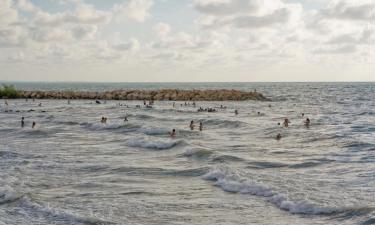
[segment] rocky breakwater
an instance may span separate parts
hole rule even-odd
[[[260,93],[255,91],[249,92],[244,91],[223,89],[217,90],[189,90],[167,89],[163,89],[161,90],[117,90],[102,92],[71,91],[19,91],[19,97],[22,98],[49,99],[88,99],[123,100],[153,100],[190,101],[234,101],[257,100],[268,100]]]

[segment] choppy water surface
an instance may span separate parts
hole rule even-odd
[[[217,107],[218,113],[197,112],[197,108],[176,101],[176,107],[172,108],[172,102],[155,102],[153,109],[135,108],[143,102],[131,101],[108,101],[104,104],[98,105],[86,100],[74,100],[68,105],[66,100],[10,100],[8,107],[1,101],[0,124],[0,224],[217,224],[375,224],[375,84],[270,84],[202,84],[191,88],[219,88],[257,89],[271,98],[272,102],[197,102],[197,107]],[[204,128],[202,132],[188,129],[189,121],[203,122]],[[288,116],[292,123],[289,128],[282,128],[276,124]],[[302,112],[313,121],[310,129],[303,126]],[[177,138],[170,138],[167,134],[173,128],[177,128]],[[99,123],[102,116],[109,117],[106,125]],[[26,123],[21,129],[20,120],[24,115]],[[279,142],[274,138],[280,132],[283,137]],[[36,129],[31,129],[32,120],[37,122]],[[163,87],[163,84],[154,84],[153,88]],[[49,84],[45,89],[53,89],[53,84]],[[239,115],[234,115],[234,109],[239,109]],[[29,84],[29,89],[35,88],[35,84]],[[228,109],[220,109],[220,105],[225,105]],[[130,121],[123,121],[125,114]]]

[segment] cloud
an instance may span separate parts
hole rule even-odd
[[[372,1],[366,0],[337,0],[332,2],[321,12],[324,17],[334,19],[352,20],[357,21],[366,21],[375,22],[375,2],[371,0]]]
[[[0,28],[9,25],[18,21],[18,12],[12,7],[13,5],[11,0],[1,0],[0,3]]]
[[[70,23],[77,24],[104,24],[110,22],[110,14],[104,11],[96,10],[93,6],[87,5],[79,5],[75,10],[71,12],[69,11],[52,14],[45,12],[41,11],[37,13],[34,19],[34,23],[39,26],[60,26],[64,24]]]
[[[160,23],[156,24],[153,28],[153,30],[159,38],[164,38],[170,33],[171,29],[169,25],[165,23]]]
[[[125,19],[129,19],[138,22],[143,22],[148,18],[151,16],[149,12],[150,9],[154,3],[153,0],[129,0],[129,1],[122,4],[116,4],[113,8],[112,10],[114,14],[117,21],[121,21]]]
[[[112,45],[112,48],[119,51],[124,51],[135,50],[139,49],[140,45],[140,43],[137,39],[133,38],[127,42],[123,42]]]
[[[290,19],[299,20],[300,13],[302,12],[302,8],[300,4],[285,3],[280,0],[271,0],[267,1],[253,0],[195,0],[194,5],[195,9],[203,15],[198,21],[205,27],[215,27],[230,26],[238,28],[267,28],[279,24],[289,24],[292,20]]]
[[[332,48],[321,48],[317,50],[314,51],[314,53],[319,54],[349,54],[357,52],[357,47],[354,45],[343,45],[343,46]]]

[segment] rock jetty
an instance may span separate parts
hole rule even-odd
[[[244,91],[223,89],[217,90],[190,90],[168,89],[163,89],[161,90],[117,90],[101,92],[71,91],[19,91],[19,97],[22,98],[49,99],[82,99],[117,100],[154,100],[158,101],[161,100],[184,101],[234,101],[257,100],[268,100],[261,93],[254,91],[248,92]]]

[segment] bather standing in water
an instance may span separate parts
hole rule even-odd
[[[234,111],[235,115],[238,115],[239,113],[237,109]]]
[[[306,119],[304,123],[305,126],[308,127],[309,127],[311,122],[309,118],[306,118]]]
[[[199,125],[199,130],[202,131],[203,129],[203,123],[201,121]]]
[[[191,130],[194,130],[195,124],[194,126],[194,121],[193,120],[191,121],[189,126]]]
[[[129,121],[128,120],[127,116],[125,116],[124,121],[125,122]]]
[[[280,133],[278,133],[276,137],[276,140],[280,140],[282,137]]]
[[[290,122],[291,121],[287,118],[285,118],[283,123],[284,127],[288,127]]]
[[[24,117],[22,117],[21,120],[21,127],[23,128],[25,124],[24,119]]]
[[[175,137],[176,135],[176,131],[174,128],[171,133],[170,131],[169,133],[170,137]]]
[[[36,122],[34,120],[32,124],[32,128],[33,130],[36,125]]]

